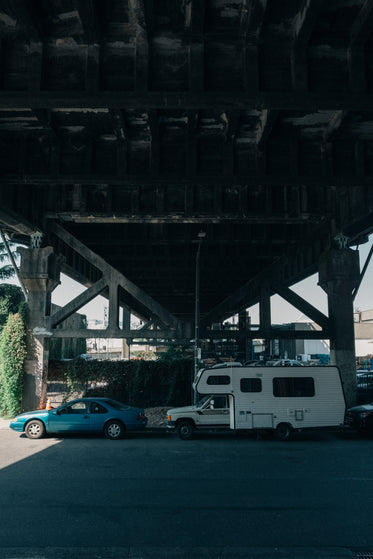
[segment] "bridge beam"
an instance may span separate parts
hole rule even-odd
[[[51,312],[51,293],[60,282],[60,257],[56,256],[52,247],[38,248],[29,248],[19,247],[18,251],[21,256],[20,276],[28,292],[28,326],[27,355],[25,363],[25,371],[22,406],[24,410],[36,409],[44,406],[46,397],[46,386],[48,374],[49,350],[50,337],[52,333],[48,331],[47,322]]]
[[[321,257],[319,265],[319,284],[327,294],[328,300],[330,336],[330,363],[339,367],[341,375],[348,408],[356,403],[356,370],[354,324],[353,315],[353,290],[359,281],[359,252],[347,248],[342,249],[331,249]]]

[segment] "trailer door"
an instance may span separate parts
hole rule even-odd
[[[252,414],[251,410],[245,409],[245,406],[240,405],[236,412],[236,428],[239,429],[252,429]]]
[[[255,410],[258,402],[258,396],[260,399],[260,394],[262,391],[262,378],[253,377],[242,377],[240,380],[240,384],[238,388],[239,393],[236,395],[235,404],[235,413],[236,429],[253,429],[253,410]]]

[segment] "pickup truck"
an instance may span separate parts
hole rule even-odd
[[[228,401],[228,396],[220,394],[218,395],[206,395],[199,401],[197,405],[176,408],[168,410],[167,415],[167,427],[176,431],[181,439],[186,440],[193,438],[194,430],[229,429],[230,423],[230,413]]]

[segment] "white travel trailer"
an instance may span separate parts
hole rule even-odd
[[[307,428],[343,426],[345,413],[345,400],[339,371],[337,367],[327,366],[301,367],[297,368],[280,366],[268,367],[252,367],[229,366],[200,370],[193,386],[200,395],[210,395],[210,417],[213,416],[214,402],[217,396],[226,395],[225,425],[231,429],[240,430],[273,430],[279,439],[285,440],[289,438],[293,430],[301,430]],[[186,439],[191,437],[195,429],[202,427],[213,428],[214,423],[208,424],[208,417],[198,406],[186,407],[168,411],[168,425],[177,429],[180,437]],[[201,423],[201,416],[207,418]],[[221,414],[221,410],[216,412]]]

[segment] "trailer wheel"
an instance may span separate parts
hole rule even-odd
[[[276,439],[281,441],[285,441],[290,439],[291,438],[292,430],[290,425],[286,423],[280,423],[277,427],[275,433]]]
[[[189,440],[193,437],[194,431],[194,426],[192,422],[187,420],[183,420],[178,423],[177,430],[178,436],[183,440]]]

